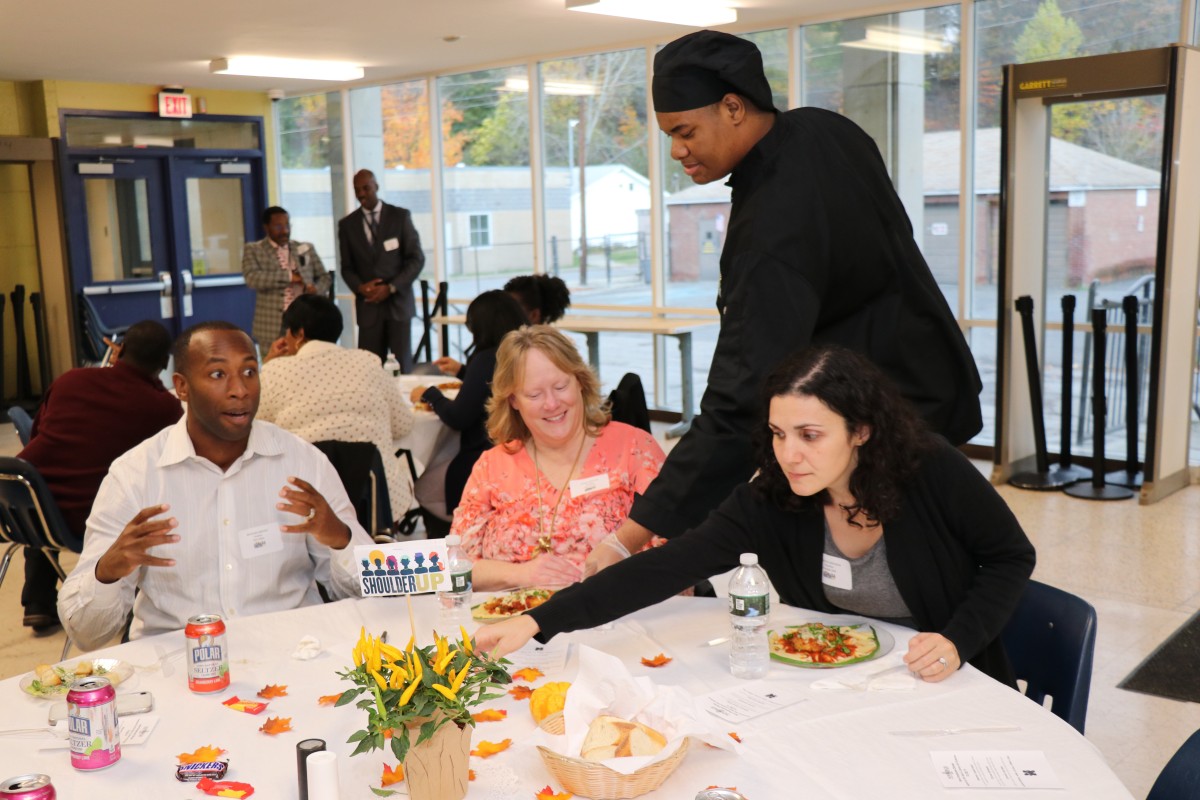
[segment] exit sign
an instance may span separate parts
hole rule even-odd
[[[191,96],[186,94],[166,92],[159,92],[158,97],[160,117],[169,118],[189,118],[193,117]]]

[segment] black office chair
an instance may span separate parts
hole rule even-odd
[[[328,440],[314,443],[327,457],[337,472],[354,507],[359,521],[372,537],[391,530],[392,516],[385,472],[381,454],[374,444],[367,442],[347,442]]]
[[[1027,585],[1018,607],[1002,633],[1002,641],[1012,663],[1018,680],[1026,682],[1025,695],[1042,705],[1049,695],[1052,700],[1050,710],[1083,734],[1091,681],[1097,624],[1095,608],[1082,599],[1065,591],[1031,580]]]
[[[9,543],[0,565],[0,585],[2,585],[13,555],[19,546],[39,550],[47,556],[61,580],[65,580],[66,575],[59,562],[58,553],[64,550],[80,553],[83,545],[83,538],[69,529],[56,502],[42,476],[29,462],[13,457],[0,457],[0,540]],[[65,659],[72,643],[68,636],[61,657]]]
[[[85,362],[98,366],[106,366],[111,362],[113,353],[111,346],[105,342],[105,337],[111,342],[118,342],[130,326],[113,326],[105,324],[90,297],[81,291],[77,294],[80,338],[80,346]]]
[[[608,397],[612,419],[651,432],[650,421],[643,385],[639,376],[635,373],[626,373]]]
[[[1147,796],[1146,800],[1194,800],[1200,797],[1200,730],[1190,736],[1176,752],[1165,766]]]

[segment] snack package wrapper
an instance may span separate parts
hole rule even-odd
[[[647,765],[663,760],[673,754],[688,736],[724,750],[739,751],[742,746],[730,738],[725,730],[728,726],[709,714],[682,687],[657,685],[648,677],[633,677],[618,658],[583,645],[579,649],[579,671],[567,694],[564,710],[565,736],[554,736],[540,730],[535,733],[536,743],[568,757],[578,758],[592,721],[604,714],[644,724],[660,732],[667,740],[666,746],[656,756],[612,758],[599,762],[621,774],[630,774]]]

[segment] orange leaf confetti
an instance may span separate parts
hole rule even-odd
[[[555,793],[551,787],[547,785],[535,795],[535,800],[570,800],[574,795],[565,792],[561,793]]]
[[[268,685],[257,692],[257,696],[264,699],[272,699],[289,695],[288,694],[286,685]]]
[[[474,781],[476,778],[476,776],[473,769],[469,769],[468,772],[468,777],[469,781]]]
[[[513,672],[512,676],[514,680],[522,680],[532,682],[545,675],[543,672],[536,668],[526,667]]]
[[[341,694],[320,696],[317,701],[319,706],[333,706],[341,696]]]
[[[492,756],[509,748],[511,744],[512,739],[506,739],[496,743],[485,741],[480,741],[477,749],[470,751],[470,754],[484,758]]]
[[[277,735],[283,732],[292,730],[291,725],[291,718],[273,717],[267,719],[263,726],[260,727],[260,731],[269,735]]]
[[[222,754],[226,752],[223,748],[215,747],[211,745],[207,745],[197,749],[191,753],[181,753],[177,757],[180,764],[187,764],[211,762],[216,760]]]
[[[472,718],[478,723],[480,722],[501,721],[505,719],[507,715],[507,710],[487,709],[476,714],[472,714]]]
[[[743,741],[737,732],[729,732],[728,735],[735,741],[739,743]]]
[[[515,686],[510,689],[508,693],[516,699],[519,700],[524,700],[529,698],[533,691],[531,687],[525,686]]]
[[[398,765],[393,769],[384,763],[381,779],[381,786],[386,787],[404,781],[404,774],[402,766]]]
[[[652,658],[641,658],[641,663],[648,667],[661,667],[672,661],[672,658],[666,656],[662,653],[659,653],[658,655]]]
[[[737,786],[729,787],[722,787],[715,785],[710,785],[705,788],[707,789],[718,789],[718,788],[731,790],[732,791],[737,791]]]

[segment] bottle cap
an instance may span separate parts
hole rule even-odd
[[[758,565],[758,558],[756,553],[743,553],[740,557],[740,564],[744,566]]]
[[[461,544],[461,537],[456,534],[450,534],[445,537],[445,543],[447,547],[452,547],[457,546]]]

